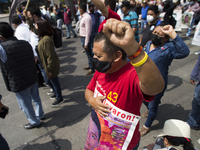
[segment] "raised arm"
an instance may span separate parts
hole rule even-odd
[[[140,45],[135,41],[134,33],[129,24],[128,23],[119,21],[115,19],[109,19],[104,26],[103,33],[109,38],[111,42],[117,46],[122,48],[126,53],[129,56],[133,55],[139,48]],[[143,93],[147,95],[155,95],[159,93],[164,89],[164,84],[165,86],[164,80],[161,75],[159,70],[152,60],[148,57],[144,64],[135,67],[137,73],[140,80],[140,87]],[[132,64],[135,64],[139,62],[144,59],[145,55],[145,51],[142,51],[139,55],[139,56],[134,59],[131,60]]]
[[[108,9],[107,8],[102,1],[98,0],[92,0],[93,3],[96,7],[98,9],[101,11],[102,15],[106,17],[107,19],[108,17]]]
[[[175,59],[179,59],[184,58],[188,56],[190,51],[189,50],[188,46],[185,43],[177,34],[174,30],[172,26],[171,25],[167,25],[163,27],[162,32],[169,36],[172,40],[171,42],[173,42],[173,45],[175,49],[173,52],[174,57]]]

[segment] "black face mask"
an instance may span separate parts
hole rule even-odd
[[[112,62],[106,61],[100,61],[96,58],[93,58],[92,60],[92,64],[95,69],[99,72],[104,73],[110,69],[111,67]]]
[[[162,41],[164,38],[157,35],[156,34],[152,34],[151,36],[151,40],[153,44],[157,46],[157,45],[161,45],[162,43]]]

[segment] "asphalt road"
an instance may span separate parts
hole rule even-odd
[[[7,141],[11,149],[12,150],[79,150],[83,149],[87,132],[91,108],[86,101],[84,97],[84,91],[92,76],[84,76],[87,72],[82,69],[87,66],[87,57],[82,51],[81,43],[79,38],[75,38],[67,39],[63,36],[63,47],[57,50],[61,65],[59,77],[65,102],[55,108],[51,108],[52,99],[51,101],[46,93],[49,91],[49,87],[43,87],[39,88],[46,119],[43,122],[43,126],[37,129],[25,130],[22,126],[28,122],[24,114],[19,107],[14,93],[8,92],[6,89],[2,76],[0,74],[0,92],[3,96],[2,102],[10,108],[9,114],[4,120],[0,119],[0,131]],[[200,49],[196,46],[191,45],[192,36],[190,37],[185,37],[186,30],[184,30],[178,33],[186,43],[190,49],[190,54],[187,58],[179,60],[174,60],[169,69],[169,81],[167,91],[166,91],[158,110],[158,115],[152,126],[151,131],[145,136],[141,138],[139,150],[140,150],[149,143],[154,143],[157,135],[161,132],[165,120],[170,119],[180,119],[184,121],[187,121],[191,106],[191,101],[193,97],[193,93],[195,86],[190,84],[189,80],[190,74],[199,56],[194,55],[194,52]],[[200,131],[191,130],[191,137],[195,146],[200,149],[200,146],[197,141],[200,137]],[[140,123],[140,127],[145,123],[146,118],[141,118]],[[141,114],[146,111],[144,104],[141,109]],[[0,21],[8,21],[8,18],[0,18]]]

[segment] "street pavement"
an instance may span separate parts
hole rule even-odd
[[[79,38],[73,38],[67,39],[63,36],[63,46],[57,50],[61,65],[60,70],[59,79],[61,86],[63,95],[65,102],[57,107],[52,108],[51,105],[53,101],[46,95],[50,88],[44,87],[39,88],[41,98],[45,114],[45,118],[41,127],[36,129],[26,130],[22,126],[29,122],[19,107],[14,93],[7,91],[1,74],[0,77],[0,93],[3,97],[2,102],[9,107],[9,113],[4,120],[0,118],[0,132],[8,142],[11,150],[82,150],[84,147],[88,126],[91,109],[92,109],[84,98],[84,91],[92,76],[84,76],[87,72],[82,69],[87,66],[87,58],[85,53],[82,53],[81,43]],[[168,86],[159,108],[157,117],[153,123],[151,130],[147,135],[141,138],[139,150],[150,143],[154,143],[157,135],[161,132],[165,120],[170,119],[180,119],[186,122],[191,108],[191,103],[195,86],[189,83],[190,74],[198,58],[194,53],[199,50],[199,47],[191,45],[192,37],[185,37],[186,30],[182,30],[179,34],[188,46],[190,49],[190,54],[187,58],[179,60],[174,60],[169,69],[169,81]],[[195,130],[191,130],[191,138],[196,148],[200,149],[200,145],[197,141],[200,137],[200,131]],[[140,128],[145,123],[146,118],[141,118],[140,123]],[[141,114],[145,112],[146,108],[142,105],[141,110]],[[4,18],[0,17],[0,21],[8,21],[8,18]],[[66,30],[64,30],[65,34]]]

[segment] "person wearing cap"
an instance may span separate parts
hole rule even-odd
[[[155,96],[154,100],[150,102],[143,101],[148,110],[148,111],[143,114],[142,117],[147,117],[147,119],[145,123],[141,129],[140,130],[141,136],[145,135],[149,132],[151,128],[150,128],[157,115],[158,108],[165,91],[167,87],[168,81],[168,73],[169,67],[174,59],[180,59],[184,58],[188,56],[190,52],[188,47],[175,31],[171,25],[166,25],[161,23],[161,24],[156,27],[153,31],[151,37],[151,41],[147,42],[146,47],[145,45],[144,50],[157,66],[159,69],[165,81],[165,87],[163,91]]]
[[[146,0],[143,0],[142,2],[143,6],[141,10],[142,17],[141,22],[141,34],[143,34],[144,23],[145,23],[147,16],[148,7],[149,7]]]
[[[121,9],[124,15],[123,20],[124,21],[130,24],[130,25],[134,32],[135,36],[135,40],[138,42],[139,42],[139,38],[138,23],[138,17],[136,12],[134,11],[129,10],[131,9],[131,6],[129,1],[123,1],[121,7]]]
[[[142,150],[195,150],[190,138],[190,126],[185,122],[180,120],[174,119],[170,119],[166,121],[165,121],[162,133],[159,134],[155,144],[150,144],[145,148]]]

